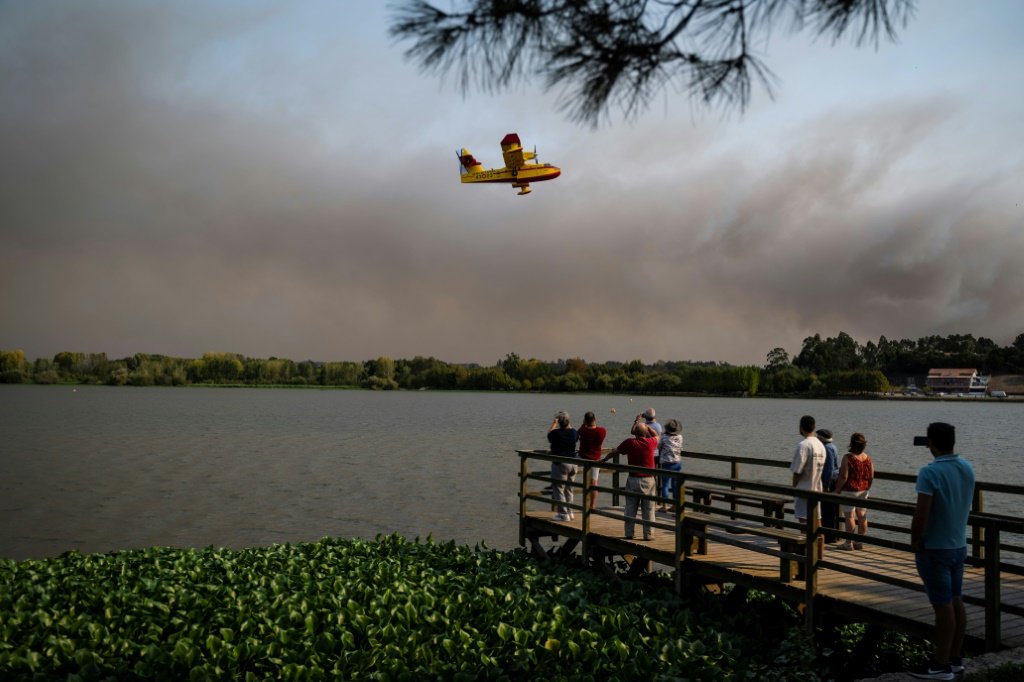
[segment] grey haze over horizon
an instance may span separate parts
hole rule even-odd
[[[1024,5],[1003,1],[968,7],[949,1],[922,4],[898,42],[873,49],[818,44],[803,36],[779,36],[763,55],[782,80],[775,102],[760,93],[744,116],[701,113],[671,91],[638,120],[582,130],[565,122],[551,97],[525,86],[501,96],[461,95],[417,71],[387,37],[386,10],[374,3],[343,7],[327,2],[142,4],[110,2],[0,3],[0,349],[23,349],[31,359],[70,349],[119,357],[143,352],[195,358],[208,350],[325,361],[432,355],[446,361],[490,364],[510,352],[546,360],[713,360],[756,365],[777,345],[795,354],[806,335],[848,332],[859,341],[969,332],[1006,345],[1024,330],[1024,88],[1024,50],[1015,34]],[[508,187],[460,187],[453,150],[466,145],[486,166],[500,165],[499,139],[512,130],[564,174],[521,198]]]

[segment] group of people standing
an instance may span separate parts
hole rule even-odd
[[[630,436],[606,454],[601,451],[608,431],[597,423],[596,414],[588,411],[579,430],[572,428],[570,416],[564,410],[555,415],[547,433],[551,454],[575,457],[578,443],[578,457],[592,462],[596,465],[589,467],[590,484],[598,484],[600,469],[597,465],[618,454],[625,454],[630,466],[681,472],[683,440],[681,425],[676,419],[670,420],[663,425],[658,422],[654,408],[649,408],[636,416],[630,430]],[[564,521],[572,520],[574,516],[571,506],[574,498],[572,483],[577,472],[577,464],[556,462],[552,466],[552,499],[556,506],[555,520]],[[640,494],[650,496],[675,497],[678,485],[677,478],[669,476],[661,477],[660,492],[656,473],[629,473],[625,489]],[[630,540],[634,537],[636,512],[641,509],[643,518],[643,540],[650,540],[653,534],[649,523],[655,521],[655,506],[652,500],[627,496],[625,504],[625,537]],[[591,509],[596,505],[597,492],[593,490],[587,503]]]
[[[966,557],[967,523],[973,500],[975,477],[971,464],[955,452],[955,428],[948,423],[936,422],[928,425],[927,436],[919,440],[933,455],[933,461],[919,470],[916,484],[917,500],[911,524],[911,542],[917,570],[934,611],[936,633],[934,658],[927,664],[909,672],[921,679],[951,680],[964,671],[962,648],[966,627],[966,614],[962,599],[962,582]],[[863,550],[861,539],[867,534],[867,509],[860,503],[867,498],[875,473],[872,457],[866,452],[867,438],[859,431],[851,434],[846,452],[840,461],[831,430],[817,429],[815,419],[807,414],[800,419],[799,432],[803,438],[796,446],[790,466],[793,485],[797,490],[836,493],[850,500],[839,506],[821,503],[825,539],[839,541],[838,550]],[[592,484],[598,483],[600,464],[619,454],[626,455],[629,466],[654,470],[681,471],[683,438],[678,420],[670,420],[663,426],[657,422],[653,407],[636,416],[628,437],[607,453],[601,453],[607,430],[599,425],[593,412],[587,412],[579,430],[573,428],[568,413],[558,412],[547,433],[551,453],[568,457],[578,457],[595,463],[589,469]],[[552,498],[558,509],[555,520],[572,520],[573,487],[577,467],[574,463],[556,462],[552,464]],[[638,508],[643,509],[643,540],[653,539],[650,523],[656,519],[654,502],[628,495],[625,504],[625,538],[633,539]],[[656,495],[657,472],[630,472],[625,490],[649,497]],[[797,494],[793,508],[800,524],[808,522],[808,497]],[[676,497],[677,477],[665,476],[661,480],[660,497]],[[839,538],[827,531],[838,529],[840,521],[855,539]],[[587,501],[591,509],[596,505],[596,490]]]
[[[933,461],[919,470],[916,483],[917,500],[911,524],[911,546],[915,554],[916,567],[935,615],[934,659],[909,673],[920,679],[952,680],[964,671],[962,647],[966,629],[966,614],[962,599],[962,584],[967,548],[967,522],[972,506],[975,478],[971,464],[955,452],[955,427],[946,422],[929,423],[926,437],[921,439],[933,456]],[[873,461],[865,451],[867,440],[861,432],[851,434],[848,451],[839,465],[831,431],[824,429],[817,430],[814,418],[806,414],[800,421],[799,429],[803,439],[797,444],[790,467],[794,487],[800,490],[832,492],[852,498],[849,504],[839,505],[840,516],[844,518],[847,533],[863,537],[867,531],[866,509],[857,502],[866,498],[874,477]],[[836,528],[835,506],[822,502],[822,525],[827,529]],[[795,514],[799,522],[806,523],[808,516],[808,499],[798,495],[795,501]],[[861,550],[862,542],[840,539],[838,549]]]
[[[874,477],[873,459],[866,451],[867,439],[859,431],[851,434],[847,452],[840,461],[833,440],[833,432],[827,429],[817,429],[813,416],[805,415],[800,422],[800,434],[805,437],[797,446],[790,466],[794,487],[800,490],[829,492],[852,498],[848,504],[838,505],[831,503],[821,503],[821,526],[826,529],[824,539],[841,543],[836,548],[843,550],[863,550],[863,543],[840,538],[827,531],[840,528],[842,523],[847,533],[863,536],[867,534],[867,509],[857,503],[867,497]],[[807,498],[797,497],[794,506],[795,516],[800,523],[807,523]]]

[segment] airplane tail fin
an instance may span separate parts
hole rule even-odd
[[[462,148],[461,152],[457,153],[460,163],[460,174],[465,175],[468,173],[473,173],[482,171],[485,169],[466,148]]]

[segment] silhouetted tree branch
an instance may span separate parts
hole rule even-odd
[[[454,74],[464,94],[474,86],[492,93],[518,80],[541,78],[546,88],[561,90],[561,108],[574,120],[595,126],[611,107],[618,107],[627,119],[645,109],[652,96],[672,83],[706,105],[745,108],[749,102],[752,83],[757,82],[772,96],[774,75],[754,53],[764,43],[772,27],[788,19],[795,30],[809,29],[834,41],[850,34],[858,45],[869,41],[877,47],[881,35],[893,40],[914,11],[914,0],[453,0],[450,12],[423,0],[402,0],[394,4],[390,33],[401,41],[412,41],[405,55],[418,63],[426,72],[443,77]]]

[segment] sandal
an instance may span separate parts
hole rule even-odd
[[[859,550],[863,550],[863,544],[858,542],[859,543],[853,543],[853,549]]]
[[[843,544],[835,547],[834,549],[842,550],[847,551],[851,551],[855,549],[855,545],[849,542]]]

